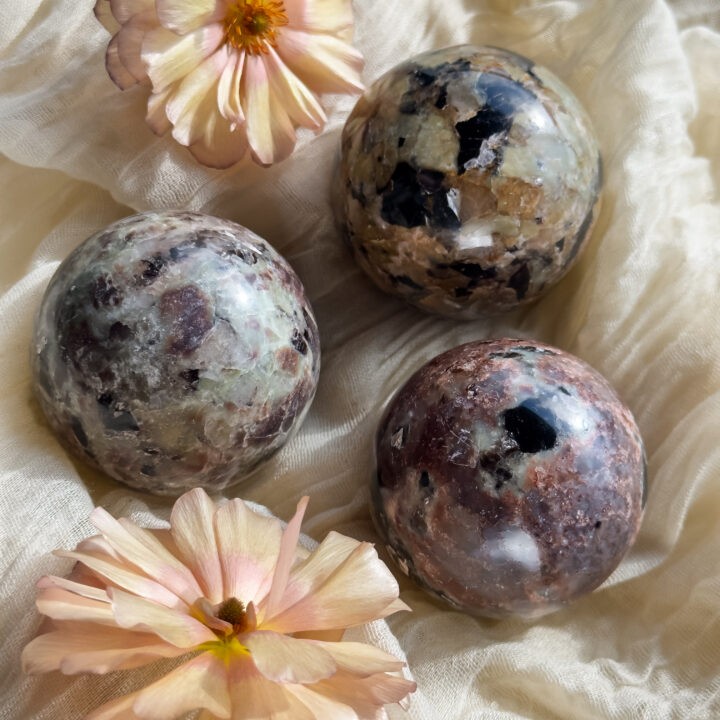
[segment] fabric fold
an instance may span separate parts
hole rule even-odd
[[[572,88],[591,116],[600,141],[606,174],[603,207],[587,251],[569,275],[536,305],[503,317],[463,324],[424,315],[377,291],[356,267],[336,229],[331,204],[341,129],[355,99],[332,96],[322,103],[329,121],[321,135],[311,131],[319,110],[301,98],[304,123],[293,155],[268,171],[245,162],[224,171],[205,168],[169,137],[158,138],[145,123],[149,88],[137,84],[121,92],[106,75],[104,53],[110,36],[92,13],[92,3],[67,0],[0,2],[0,100],[0,359],[5,380],[0,405],[0,565],[3,635],[0,704],[7,716],[40,720],[84,716],[118,692],[117,677],[68,678],[58,672],[41,679],[21,675],[20,650],[38,633],[34,584],[41,575],[68,576],[73,560],[48,554],[56,547],[70,548],[94,531],[85,519],[95,503],[154,528],[163,527],[171,502],[134,493],[71,461],[46,427],[32,394],[28,355],[34,313],[53,270],[78,243],[103,226],[135,209],[180,207],[208,212],[241,222],[271,241],[301,275],[318,319],[324,351],[321,383],[311,411],[297,436],[250,480],[226,493],[264,504],[280,517],[291,517],[301,496],[312,497],[302,530],[321,541],[332,529],[365,542],[378,542],[367,508],[375,429],[386,400],[425,360],[462,342],[493,336],[533,337],[577,354],[604,374],[635,413],[650,459],[646,516],[636,546],[602,588],[563,611],[530,624],[513,621],[490,623],[451,611],[432,600],[393,568],[411,612],[349,631],[345,639],[370,642],[407,661],[418,686],[408,710],[387,709],[391,720],[543,720],[560,717],[612,720],[720,717],[720,570],[716,559],[720,554],[720,332],[716,316],[720,293],[720,148],[717,65],[720,60],[720,15],[714,0],[580,0],[523,2],[477,1],[354,2],[355,44],[368,61],[362,78],[367,85],[396,63],[424,50],[469,42],[508,47],[547,66]],[[178,647],[146,637],[141,616],[191,591],[183,577],[163,577],[156,608],[124,607],[128,624],[137,627],[137,645],[109,658],[88,647],[88,658],[124,667],[156,655],[171,667],[189,629],[167,626]],[[202,582],[210,594],[222,586],[246,592],[269,591],[273,577],[238,551],[225,566],[209,568]],[[276,547],[280,537],[261,537],[262,523],[247,524],[230,503],[205,545],[250,542]],[[276,703],[301,717],[326,703],[321,694],[308,695],[298,674]],[[62,625],[73,586],[60,582],[42,591]],[[131,692],[161,677],[154,665],[122,674],[123,691]],[[228,103],[216,140],[231,145],[232,120],[247,116],[247,107]],[[291,131],[289,118],[265,144],[268,154],[282,152]],[[198,113],[204,96],[240,80],[230,73],[197,90]],[[46,664],[62,666],[62,630],[48,641]],[[82,598],[83,613],[102,618],[110,606],[99,598]],[[291,12],[322,13],[323,2],[287,1]],[[205,705],[222,715],[227,704],[223,689],[214,688]],[[117,577],[123,584],[146,583],[142,545],[138,539],[138,577]],[[281,91],[264,99],[270,109],[294,93],[291,77]],[[326,21],[334,27],[345,22],[344,4],[335,1]],[[191,28],[196,18],[188,2],[172,21]],[[249,703],[261,703],[268,689],[259,674]],[[151,116],[157,130],[168,128],[159,99]],[[329,663],[322,651],[313,653],[318,678]],[[187,557],[200,563],[206,547],[182,548]],[[301,597],[301,564],[287,574]],[[368,674],[385,664],[379,654],[365,659]],[[130,706],[117,706],[117,716],[130,716]],[[127,85],[139,75],[124,67]],[[173,68],[155,68],[171,81]]]

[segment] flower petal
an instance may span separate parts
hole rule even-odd
[[[402,669],[405,663],[392,655],[366,643],[354,642],[317,642],[318,646],[331,655],[339,669],[360,677],[366,677],[377,673],[394,672]]]
[[[77,623],[72,630],[61,629],[38,636],[25,647],[22,654],[23,671],[32,674],[61,670],[65,675],[86,672],[102,674],[119,669],[129,669],[150,663],[161,657],[175,657],[187,651],[158,640],[157,636],[144,633],[135,633],[116,628],[99,628],[94,624],[89,624],[82,629]]]
[[[116,622],[109,602],[104,602],[79,595],[58,587],[49,587],[40,590],[36,600],[36,606],[41,613],[54,619],[63,620],[77,620],[94,622],[98,624],[116,626]]]
[[[181,80],[199,66],[203,60],[216,51],[222,42],[223,30],[218,23],[200,28],[184,36],[179,36],[163,27],[155,27],[145,35],[142,43],[141,56],[147,67],[147,73],[152,83],[154,92],[160,92],[173,83]]]
[[[216,658],[208,653],[204,653],[176,669],[156,682],[141,690],[110,701],[88,715],[85,720],[168,720],[176,718],[194,708],[208,709],[211,718],[230,718],[229,697],[225,670]],[[204,712],[202,717],[208,717]]]
[[[141,569],[148,577],[153,578],[191,605],[198,597],[202,596],[202,591],[192,573],[149,531],[140,528],[126,519],[116,520],[102,508],[95,508],[90,517],[91,521],[118,554]]]
[[[293,633],[293,637],[312,640],[318,640],[324,642],[330,642],[335,643],[341,641],[345,633],[345,629],[330,629],[332,630],[312,631],[300,631]]]
[[[137,84],[138,80],[135,77],[125,66],[120,59],[119,50],[119,31],[112,38],[108,46],[105,57],[105,62],[106,70],[110,78],[121,90],[125,90]]]
[[[249,633],[242,641],[251,652],[254,664],[263,676],[273,681],[281,683],[313,683],[331,676],[336,671],[337,666],[331,655],[319,644],[310,641],[297,639],[272,632],[260,631]]]
[[[353,21],[352,6],[350,0],[284,0],[283,4],[288,18],[288,26],[314,32],[321,32],[336,33],[351,27]]]
[[[238,499],[233,499],[218,509],[215,518],[215,524],[226,592],[229,597],[235,597],[246,603],[252,602],[257,603],[264,598],[269,590],[282,539],[282,526],[277,518],[265,517],[253,511]]]
[[[286,691],[287,686],[276,683],[266,679],[258,671],[252,662],[244,662],[231,664],[230,689],[232,708],[232,720],[319,720],[314,714],[292,694]]]
[[[397,612],[406,611],[412,612],[412,608],[399,598],[396,598],[383,612],[383,618],[393,614]]]
[[[314,691],[314,686],[309,687],[304,685],[297,684],[286,686],[288,691],[304,704],[303,705],[312,713],[312,717],[318,720],[360,720],[355,711],[345,703],[323,694],[320,694]],[[362,720],[368,717],[367,715],[362,715]]]
[[[94,14],[97,19],[112,35],[116,34],[120,27],[120,24],[114,16],[112,12],[109,0],[97,0],[93,9]]]
[[[211,653],[203,653],[139,692],[133,706],[134,711],[140,718],[151,718],[155,720],[171,720],[194,709],[203,708],[219,718],[231,718],[231,707],[226,668],[221,661]]]
[[[295,125],[317,130],[323,127],[327,119],[325,113],[316,97],[287,67],[281,60],[273,48],[269,47],[265,60],[274,84],[274,89],[280,101]]]
[[[109,0],[109,4],[113,15],[118,22],[123,24],[129,21],[133,16],[147,11],[154,10],[155,5],[154,0]]]
[[[211,22],[222,19],[225,9],[225,3],[217,0],[156,0],[157,14],[162,25],[175,32],[183,35]]]
[[[335,551],[337,547],[348,549],[347,538],[331,533],[309,558],[293,570],[280,612],[275,616],[267,615],[263,625],[268,629],[286,633],[311,630],[320,630],[357,625],[389,614],[388,609],[398,594],[398,585],[388,568],[380,561],[374,548],[368,543],[360,543],[338,564],[338,555]],[[285,604],[286,600],[295,603],[291,605]]]
[[[364,89],[360,74],[364,63],[362,56],[354,47],[336,37],[320,33],[310,33],[286,27],[278,34],[277,47],[279,56],[299,78],[316,93],[347,93],[360,92]]]
[[[282,598],[286,588],[290,574],[291,568],[295,560],[295,550],[297,546],[303,517],[310,497],[304,496],[298,503],[295,514],[288,524],[283,533],[281,544],[271,587],[265,608],[266,615],[270,617],[275,614],[282,603]]]
[[[141,56],[141,49],[146,33],[157,25],[157,19],[153,9],[133,16],[128,22],[123,25],[110,44],[117,43],[117,58],[138,83],[144,82],[148,78],[145,64]],[[106,63],[109,62],[109,56],[106,56]]]
[[[214,528],[215,505],[204,490],[197,488],[186,493],[178,499],[173,507],[170,520],[172,535],[183,558],[199,582],[206,598],[212,603],[220,603],[224,597],[223,580]],[[137,593],[146,596],[146,593]]]
[[[248,146],[244,125],[236,125],[218,115],[214,109],[205,131],[201,137],[189,146],[189,150],[200,163],[216,169],[225,169],[235,164],[246,155]]]
[[[245,60],[245,52],[237,52],[232,55],[223,71],[218,84],[218,93],[217,100],[219,109],[224,118],[233,123],[240,124],[245,122],[245,116],[240,101],[240,82]]]
[[[360,546],[360,542],[354,539],[335,532],[331,531],[314,551],[294,568],[283,593],[281,603],[278,607],[275,614],[290,607],[308,594],[315,587],[319,586]],[[272,614],[266,612],[266,621],[271,618]]]
[[[136,572],[126,564],[124,565],[87,553],[67,551],[56,551],[56,555],[77,560],[95,573],[109,582],[136,594],[172,608],[188,607],[177,595],[153,580]]]
[[[223,71],[226,55],[225,48],[221,49],[203,61],[196,69],[183,79],[178,88],[171,96],[166,107],[166,115],[173,124],[172,136],[180,143],[188,146],[195,157],[205,164],[217,168],[225,168],[235,163],[245,155],[247,148],[247,142],[243,127],[232,124],[221,115],[217,103],[218,84]]]
[[[76,550],[82,552],[89,552],[110,558],[117,561],[122,562],[122,558],[105,538],[101,535],[94,535],[83,540],[77,545]]]
[[[274,93],[264,55],[247,55],[241,83],[241,103],[245,112],[248,141],[254,158],[262,165],[270,165],[283,159],[291,153],[295,145],[296,137],[292,123],[281,103]]]
[[[168,117],[173,124],[173,137],[182,144],[187,146],[198,140],[205,131],[207,122],[219,114],[216,102],[217,92],[217,84],[224,68],[223,56],[226,52],[222,49],[203,61],[179,83],[178,88],[168,102],[166,111]]]
[[[146,116],[146,122],[154,133],[160,136],[165,134],[172,126],[166,114],[166,104],[173,91],[174,86],[170,86],[161,92],[153,92],[148,99],[148,110]]]
[[[382,673],[361,678],[339,671],[335,675],[308,688],[317,697],[329,698],[353,709],[361,718],[372,717],[385,705],[402,701],[408,694],[414,692],[416,688],[416,683],[395,675],[390,675]],[[297,688],[303,686],[292,686],[291,691],[297,695]]]
[[[189,648],[218,639],[211,630],[190,615],[166,607],[111,587],[108,592],[112,600],[112,610],[118,626],[128,629],[150,632],[177,647]]]
[[[72,580],[55,576],[44,576],[38,581],[37,586],[40,589],[55,587],[64,589],[81,596],[106,603],[110,602],[105,589],[103,589]]]

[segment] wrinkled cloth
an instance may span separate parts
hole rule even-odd
[[[424,315],[375,289],[357,268],[334,228],[330,199],[342,125],[355,100],[326,97],[330,123],[322,134],[303,133],[292,158],[268,170],[244,163],[223,172],[205,169],[168,137],[156,138],[144,123],[145,89],[120,92],[105,74],[103,55],[109,37],[92,16],[93,0],[0,0],[0,364],[3,386],[0,395],[0,719],[73,720],[112,697],[150,681],[159,671],[153,668],[101,676],[23,678],[19,663],[20,650],[37,632],[41,621],[33,606],[35,581],[43,574],[68,572],[68,562],[48,554],[93,533],[87,517],[96,503],[151,527],[163,524],[171,501],[129,491],[70,459],[52,437],[32,396],[28,357],[33,317],[50,276],[69,251],[105,224],[136,210],[186,207],[238,221],[266,238],[289,260],[303,280],[318,317],[323,349],[323,370],[316,400],[298,436],[253,478],[225,493],[260,503],[287,521],[302,494],[312,497],[303,530],[319,541],[331,528],[360,539],[378,540],[367,509],[374,431],[387,397],[430,357],[461,342],[493,336],[533,337],[577,354],[605,375],[634,412],[647,445],[650,495],[636,546],[602,588],[559,613],[533,622],[480,620],[443,608],[401,576],[402,598],[414,609],[354,633],[405,657],[418,686],[408,712],[391,708],[392,720],[567,719],[715,720],[720,717],[720,82],[720,8],[716,0],[471,0],[356,0],[355,42],[367,58],[367,84],[401,60],[424,50],[468,42],[504,46],[546,64],[576,92],[594,121],[606,170],[603,209],[586,252],[570,274],[539,303],[498,319],[461,323]]]

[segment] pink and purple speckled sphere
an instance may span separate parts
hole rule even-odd
[[[513,615],[535,617],[557,609],[599,586],[614,570],[634,540],[641,521],[646,482],[643,445],[633,417],[604,378],[579,359],[560,350],[533,341],[504,339],[465,344],[438,356],[415,373],[390,402],[375,437],[377,470],[372,489],[374,518],[390,553],[402,569],[437,597],[468,613],[493,617]]]
[[[285,260],[266,242],[242,226],[209,216],[186,212],[145,213],[120,220],[82,243],[59,267],[46,292],[37,318],[31,354],[36,394],[52,428],[67,448],[111,476],[133,487],[161,494],[176,494],[198,485],[216,491],[242,480],[281,447],[298,428],[314,396],[319,372],[319,337],[313,314],[300,280]]]

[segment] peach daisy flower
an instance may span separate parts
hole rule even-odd
[[[181,658],[166,676],[140,690],[107,703],[87,716],[93,720],[169,720],[201,708],[200,719],[265,720],[382,720],[388,717],[383,705],[402,701],[416,686],[398,674],[404,663],[369,644],[340,641],[344,629],[409,608],[398,599],[398,585],[371,545],[332,532],[311,554],[297,545],[307,497],[283,532],[280,520],[259,515],[237,498],[217,507],[204,491],[196,488],[179,498],[172,511],[170,530],[150,531],[96,507],[90,518],[100,534],[81,542],[74,551],[57,551],[58,555],[78,561],[71,578],[48,576],[39,581],[38,610],[52,619],[54,628],[31,641],[22,652],[25,672],[102,673],[138,667],[164,658]]]
[[[351,0],[96,0],[95,14],[113,35],[106,52],[106,66],[111,79],[123,90],[141,82],[152,86],[146,122],[160,136],[172,127],[172,136],[204,164],[221,169],[238,162],[249,149],[255,161],[266,166],[286,158],[295,147],[297,126],[320,132],[327,119],[317,95],[325,93],[353,93],[361,91],[362,55],[348,43],[352,29]]]

